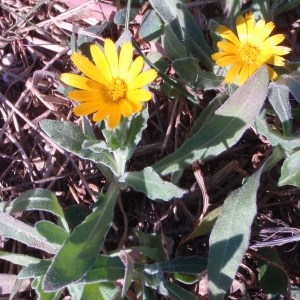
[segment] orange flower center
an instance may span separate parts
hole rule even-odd
[[[250,64],[256,61],[257,58],[260,53],[260,51],[257,47],[253,46],[248,43],[247,43],[241,47],[240,52],[241,59],[245,62],[249,64]]]
[[[106,91],[105,92],[106,96],[108,96],[112,102],[117,102],[123,99],[124,99],[125,96],[127,91],[127,85],[122,79],[118,78],[114,78],[106,87]]]

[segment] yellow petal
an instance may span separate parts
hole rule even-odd
[[[242,63],[240,62],[236,62],[238,63],[234,63],[229,70],[226,75],[224,81],[226,83],[232,83],[236,80],[235,79],[240,71],[241,67],[242,67]]]
[[[231,42],[239,48],[240,46],[240,42],[236,35],[229,29],[225,26],[224,25],[220,25],[217,30],[220,35],[222,38],[226,39]]]
[[[103,120],[107,117],[108,113],[107,111],[102,109],[102,106],[100,111],[99,109],[93,116],[93,121],[98,122],[102,121]]]
[[[157,72],[153,69],[146,70],[148,71],[143,72],[134,78],[128,85],[128,91],[138,89],[152,82],[157,76]]]
[[[101,83],[101,79],[99,82],[99,77],[101,77],[101,73],[99,71],[91,61],[82,55],[78,53],[73,53],[71,57],[71,59],[78,69],[84,74],[91,79],[97,82]]]
[[[119,110],[114,110],[116,111],[111,112],[108,117],[108,126],[111,130],[112,129],[119,125],[121,117],[121,115]]]
[[[133,110],[131,106],[126,100],[123,100],[119,102],[120,111],[121,113],[124,117],[128,117],[132,115]]]
[[[112,76],[110,68],[106,58],[103,52],[100,47],[94,44],[92,44],[90,48],[91,54],[97,68],[101,74],[99,79],[97,80],[101,81],[102,84],[105,85],[112,80]]]
[[[242,45],[246,44],[247,42],[247,26],[246,21],[244,17],[245,16],[239,15],[236,19],[236,26],[239,39]]]
[[[122,47],[120,52],[119,63],[119,78],[124,79],[125,79],[132,61],[133,51],[134,50],[132,45],[131,42],[125,42]]]
[[[258,65],[257,67],[256,63],[251,63],[253,64],[249,64],[249,77],[258,69]]]
[[[266,55],[285,55],[290,53],[292,49],[288,47],[282,46],[276,46],[266,49],[263,50],[263,54]]]
[[[247,29],[247,41],[250,42],[252,41],[252,39],[254,31],[254,16],[252,12],[249,12],[245,14],[245,17]]]
[[[99,91],[95,91],[79,90],[76,90],[69,92],[68,95],[69,98],[79,102],[94,101],[104,101],[105,98],[103,94]]]
[[[128,98],[129,99],[126,99],[129,104],[131,105],[132,109],[133,112],[136,113],[141,111],[142,110],[142,106],[141,102],[132,100]]]
[[[258,39],[262,34],[264,30],[265,26],[265,21],[262,19],[255,24],[255,25],[253,34],[251,44],[255,46],[259,46],[260,42]]]
[[[142,57],[140,56],[138,56],[133,62],[131,65],[125,78],[125,82],[128,84],[141,72],[144,64],[144,61]]]
[[[228,55],[224,56],[220,58],[216,61],[216,64],[219,66],[225,66],[230,65],[239,61],[241,61],[241,59],[239,55]]]
[[[278,75],[274,69],[267,65],[266,64],[269,76],[269,79],[272,80],[276,79],[278,76]]]
[[[238,79],[238,82],[239,86],[243,84],[249,77],[249,65],[244,63],[242,66]]]
[[[263,51],[265,49],[267,49],[275,46],[282,42],[285,38],[283,34],[277,34],[268,38],[260,45],[260,49]]]
[[[78,75],[70,73],[63,73],[60,78],[64,83],[73,87],[80,89],[89,90],[93,90],[101,88],[101,86],[96,82],[88,78]]]
[[[269,57],[265,62],[268,64],[274,65],[277,66],[284,66],[285,64],[285,58],[284,58],[280,56],[273,55]]]
[[[95,112],[99,109],[99,102],[97,101],[87,101],[89,102],[85,102],[74,108],[73,111],[75,115],[80,116],[88,115]]]
[[[131,100],[135,102],[142,102],[150,100],[152,98],[152,94],[149,91],[141,89],[135,89],[137,90],[132,90],[127,92],[126,97],[126,98]]]
[[[285,59],[283,57],[275,55],[272,55],[261,53],[258,58],[258,60],[263,61],[265,63],[266,63],[278,66],[284,66],[285,64]]]
[[[113,78],[117,78],[119,69],[118,66],[119,65],[118,60],[118,55],[117,50],[115,45],[111,39],[106,39],[104,45],[104,52],[107,59],[108,63],[110,67],[111,73]]]
[[[233,53],[238,53],[239,48],[237,46],[230,42],[226,41],[219,41],[217,44],[218,48],[223,51]]]
[[[268,22],[264,27],[261,33],[255,37],[255,44],[259,47],[262,42],[270,35],[273,30],[275,26],[273,22]]]

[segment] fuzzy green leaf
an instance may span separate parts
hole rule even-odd
[[[94,152],[89,149],[84,149],[83,146],[84,142],[92,139],[85,135],[79,127],[71,122],[51,120],[43,120],[39,123],[41,127],[50,138],[62,148],[75,154],[84,159],[88,159],[98,164],[103,165],[111,170],[114,174],[118,174],[118,168],[113,156],[107,149],[104,149],[100,152]]]
[[[260,182],[261,173],[263,168],[252,175],[242,187],[232,192],[227,198],[224,203],[220,214],[210,235],[208,267],[209,287],[210,299],[215,300],[219,300],[223,299],[233,280],[239,265],[248,247],[250,236],[252,222],[257,212],[256,201],[256,195]]]
[[[43,286],[44,291],[52,291],[60,289],[74,282],[82,277],[90,268],[96,260],[103,245],[107,233],[112,223],[115,204],[120,186],[112,183],[107,192],[94,211],[89,215],[87,217],[84,222],[77,226],[63,245],[55,257],[46,274],[44,279]]]
[[[125,173],[122,179],[126,183],[132,187],[137,191],[145,193],[150,199],[154,200],[158,200],[169,201],[174,198],[181,198],[186,192],[186,191],[167,181],[162,180],[158,174],[149,166],[141,171],[135,172],[131,172]]]
[[[4,206],[1,210],[8,213],[13,214],[17,212],[22,212],[30,210],[40,210],[50,212],[54,214],[59,217],[65,229],[69,230],[67,223],[66,223],[64,214],[62,209],[59,203],[57,198],[54,193],[48,190],[40,188],[35,188],[37,189],[27,191],[23,193],[11,202],[2,202],[0,205]]]
[[[300,151],[298,151],[290,155],[285,159],[281,168],[281,174],[278,183],[279,186],[290,185],[300,187],[300,167],[299,169],[300,163]]]
[[[284,135],[288,136],[291,135],[292,131],[292,121],[291,106],[289,100],[289,92],[286,86],[278,85],[277,84],[272,82],[269,86],[269,92],[268,97],[269,101],[279,118],[281,122]]]
[[[215,157],[227,149],[233,146],[241,137],[245,130],[251,126],[258,115],[264,103],[266,97],[268,84],[268,73],[266,68],[262,67],[231,95],[221,107],[215,111],[215,115],[195,133],[188,139],[184,143],[179,149],[167,156],[152,166],[158,173],[165,174],[182,169],[191,164],[198,159],[203,161]]]
[[[0,234],[5,237],[13,239],[25,244],[30,247],[44,251],[53,254],[57,252],[57,246],[53,245],[54,244],[48,242],[43,236],[38,233],[36,229],[28,225],[21,221],[20,221],[5,213],[0,212]]]

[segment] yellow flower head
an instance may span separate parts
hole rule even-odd
[[[97,122],[108,118],[108,128],[114,128],[119,124],[121,117],[129,117],[134,113],[141,111],[142,107],[142,102],[150,100],[152,96],[150,92],[141,88],[154,80],[157,75],[156,71],[152,69],[142,72],[144,61],[140,55],[132,62],[134,48],[130,42],[125,42],[121,48],[119,56],[116,47],[111,39],[106,39],[104,45],[104,52],[98,45],[91,45],[90,49],[94,64],[81,54],[76,53],[72,54],[71,59],[76,66],[86,77],[69,73],[62,73],[61,80],[65,83],[77,89],[68,93],[68,97],[81,103],[72,111],[78,116],[82,116],[94,113],[93,120]]]
[[[282,46],[278,46],[285,38],[283,34],[277,34],[270,36],[275,26],[272,22],[265,23],[265,20],[260,20],[255,24],[253,13],[249,12],[245,16],[239,15],[236,20],[237,36],[229,29],[222,25],[218,27],[217,31],[224,40],[218,42],[217,46],[222,51],[212,54],[212,59],[215,60],[217,65],[222,67],[224,66],[231,65],[225,77],[224,83],[233,83],[238,75],[238,84],[241,85],[259,68],[263,65],[267,66],[270,80],[277,78],[277,73],[268,65],[285,66],[285,59],[280,56],[288,54],[291,50],[290,48]]]

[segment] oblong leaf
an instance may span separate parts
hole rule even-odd
[[[177,7],[181,4],[181,0],[151,0],[148,2],[150,2],[152,6],[165,23],[170,25],[172,29],[177,36],[177,38],[181,41],[183,41],[183,31],[180,25],[179,16],[180,12]]]
[[[257,212],[256,201],[256,194],[259,186],[261,173],[263,168],[262,168],[252,175],[242,187],[232,192],[227,198],[224,203],[220,214],[211,233],[209,244],[210,244],[209,251],[208,267],[209,289],[210,299],[215,300],[219,300],[223,299],[233,280],[238,268],[247,249],[250,237],[252,222]]]
[[[169,201],[174,198],[181,198],[186,192],[185,190],[181,189],[175,185],[170,182],[162,180],[160,176],[149,166],[141,171],[135,172],[129,172],[125,173],[122,179],[123,180],[137,191],[145,193],[150,199],[154,200],[158,200]]]
[[[125,267],[120,258],[117,256],[112,257],[108,256],[100,255],[92,266],[90,270],[77,282],[80,283],[104,282],[106,282],[115,281],[124,277],[125,269]]]
[[[280,186],[287,185],[291,185],[295,186],[300,187],[300,167],[299,169],[300,163],[300,151],[298,151],[290,155],[285,159],[281,168],[281,174],[277,184]]]
[[[45,251],[51,254],[55,254],[58,250],[57,246],[54,245],[48,242],[43,236],[38,233],[36,229],[28,225],[21,221],[20,221],[5,213],[0,212],[0,234],[7,238],[11,238],[27,245],[27,246]]]
[[[50,242],[55,244],[62,245],[69,235],[69,233],[57,225],[49,221],[45,220],[36,223],[35,226],[38,232],[42,235]]]
[[[27,266],[34,263],[38,263],[40,260],[40,259],[30,256],[21,254],[17,254],[9,252],[4,251],[0,251],[0,259],[16,264],[23,266]]]
[[[86,140],[92,140],[83,133],[79,126],[76,125],[71,122],[66,121],[46,120],[40,121],[40,125],[43,131],[56,143],[62,148],[75,154],[84,159],[88,159],[98,164],[103,165],[111,170],[114,174],[118,174],[118,168],[113,156],[108,150],[104,149],[98,152],[94,152],[89,149],[84,149],[83,144]]]
[[[29,210],[41,210],[53,213],[60,218],[62,222],[65,229],[69,230],[68,226],[65,220],[65,216],[56,196],[54,193],[46,189],[40,188],[35,188],[37,189],[27,191],[23,193],[11,202],[3,202],[3,212],[6,212],[12,214]]]
[[[101,199],[100,203],[92,213],[88,215],[84,222],[77,226],[63,245],[55,257],[46,274],[43,283],[43,287],[44,291],[52,291],[60,289],[74,282],[83,276],[91,267],[97,258],[102,247],[104,240],[112,222],[115,204],[120,187],[116,184],[111,184],[106,194],[106,196]]]
[[[266,67],[262,67],[255,73],[240,87],[234,92],[220,108],[216,110],[215,115],[177,150],[160,161],[154,164],[153,167],[158,173],[165,174],[179,170],[191,164],[197,159],[204,160],[215,157],[236,143],[245,131],[254,121],[261,109],[265,100],[267,94],[268,80],[268,73]]]
[[[286,86],[277,85],[277,84],[272,82],[271,84],[270,82],[269,90],[268,99],[279,118],[282,125],[282,127],[284,135],[289,136],[292,132],[292,119],[291,106],[289,100],[289,92]]]

